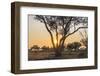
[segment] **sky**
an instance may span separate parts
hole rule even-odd
[[[40,22],[35,19],[34,20],[34,15],[28,15],[28,27],[29,25],[28,32],[28,36],[29,34],[28,39],[28,45],[30,49],[33,45],[38,45],[40,47],[45,46],[43,45],[47,46],[52,47],[52,45],[49,33],[47,31],[43,23]],[[68,43],[76,42],[79,42],[82,38],[79,34],[79,32],[74,33],[76,34],[70,35],[68,38],[67,37],[65,42],[67,46]],[[54,42],[56,43],[55,39]]]

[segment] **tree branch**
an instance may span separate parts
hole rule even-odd
[[[67,32],[67,28],[69,28],[72,18],[72,16],[67,23],[64,29],[64,35],[67,34],[66,30]]]
[[[60,38],[59,44],[63,44],[61,43],[63,38],[63,36],[64,38],[70,29],[69,25],[70,27],[70,23],[72,19],[72,16],[66,24],[65,28],[63,28],[64,30],[64,34],[61,39]]]
[[[80,29],[85,29],[89,27],[80,27],[74,31],[71,33],[70,33],[66,36],[64,37],[67,37],[73,34],[79,30]]]
[[[74,31],[75,32],[70,33],[66,36],[63,36],[60,40],[59,44],[63,45],[66,38],[71,35],[78,31],[80,29],[85,29],[89,27],[79,27],[79,28]],[[62,42],[62,40],[63,40],[63,41]]]
[[[58,47],[58,33],[57,28],[58,28],[56,24],[56,32],[55,30],[56,34],[56,41],[57,39],[56,47]]]
[[[47,25],[45,17],[43,17],[43,20],[46,28],[50,35],[52,44],[53,46],[54,49],[55,47],[53,36]]]
[[[62,18],[62,23],[63,21],[62,27],[64,31],[64,18]]]

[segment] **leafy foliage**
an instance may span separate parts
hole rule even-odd
[[[31,48],[31,50],[33,49],[37,49],[41,48],[37,45],[33,45]]]
[[[42,46],[41,49],[42,49],[46,50],[50,48],[46,46]]]
[[[74,43],[69,43],[67,46],[68,49],[78,49],[81,45],[81,43],[77,42],[72,42]]]

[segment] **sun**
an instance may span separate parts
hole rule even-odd
[[[54,40],[55,46],[57,44],[57,40]]]

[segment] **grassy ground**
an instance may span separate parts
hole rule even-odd
[[[50,50],[44,50],[40,51],[34,50],[36,51],[29,51],[28,54],[28,60],[43,60],[56,59],[70,59],[83,58],[87,58],[88,56],[87,55],[87,51],[85,50],[72,51],[72,50],[67,51],[63,51],[61,55],[62,56],[56,57],[55,56],[55,52]]]

